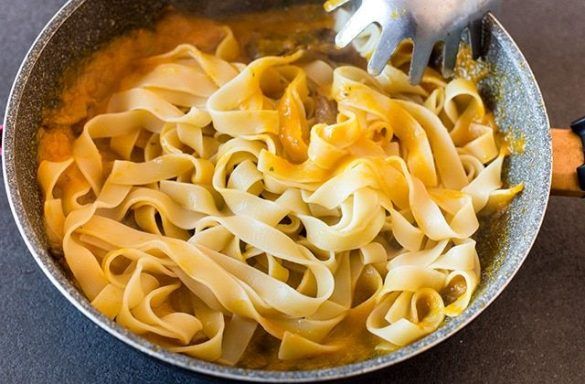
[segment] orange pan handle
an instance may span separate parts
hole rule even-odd
[[[584,152],[585,146],[585,117],[571,124],[571,129],[551,129],[552,142],[553,148],[553,171],[551,193],[554,195],[566,196],[585,197],[585,156]]]

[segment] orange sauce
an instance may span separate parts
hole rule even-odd
[[[489,64],[482,60],[474,60],[472,54],[471,49],[469,45],[463,44],[460,48],[457,58],[457,64],[455,70],[457,77],[463,78],[471,81],[477,84],[479,82],[484,79],[489,75],[491,70]]]
[[[238,366],[245,368],[256,369],[285,371],[294,370],[308,370],[332,367],[364,360],[382,354],[375,350],[376,341],[374,336],[365,329],[365,317],[359,322],[352,318],[348,318],[339,324],[328,338],[328,344],[341,346],[339,351],[310,358],[295,360],[279,360],[277,356],[278,352],[278,341],[261,329],[257,330],[250,344]]]

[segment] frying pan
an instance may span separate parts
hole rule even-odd
[[[483,270],[481,283],[470,305],[462,315],[447,321],[435,332],[416,342],[391,354],[348,365],[317,370],[281,372],[249,370],[223,366],[172,353],[126,330],[96,311],[70,280],[63,268],[49,253],[42,220],[42,202],[36,178],[36,133],[41,121],[43,107],[54,105],[63,72],[109,40],[134,28],[150,26],[165,7],[172,3],[178,7],[185,7],[211,17],[230,13],[282,6],[295,2],[291,0],[176,0],[145,0],[137,1],[115,0],[71,0],[58,12],[41,33],[29,51],[14,82],[7,106],[3,136],[4,178],[11,208],[21,234],[40,267],[51,281],[72,304],[98,325],[119,339],[156,358],[187,369],[220,377],[254,381],[304,382],[348,377],[386,367],[409,358],[441,342],[462,328],[483,311],[503,290],[521,266],[536,237],[542,222],[552,184],[554,192],[575,195],[582,195],[574,169],[583,161],[579,139],[566,130],[550,130],[544,103],[539,88],[525,59],[512,39],[492,15],[485,19],[485,59],[491,66],[491,73],[480,85],[481,93],[494,113],[501,128],[524,141],[524,151],[507,159],[503,178],[510,184],[524,182],[525,190],[513,202],[505,213],[484,223],[477,235],[478,247]],[[555,172],[552,178],[553,140],[555,148]]]

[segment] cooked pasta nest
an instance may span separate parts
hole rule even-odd
[[[311,59],[301,51],[285,57],[264,57],[247,64],[235,63],[240,47],[229,28],[214,54],[204,53],[192,45],[181,45],[165,54],[148,58],[141,64],[150,69],[109,100],[107,111],[90,119],[74,142],[71,157],[64,161],[42,161],[37,172],[45,196],[44,213],[49,240],[63,249],[65,260],[77,283],[95,308],[131,331],[148,337],[173,351],[229,365],[239,364],[255,332],[265,332],[279,342],[278,359],[291,360],[344,352],[356,341],[347,334],[371,333],[376,351],[394,351],[436,330],[447,316],[456,316],[466,309],[480,280],[480,265],[473,236],[479,227],[478,214],[489,214],[507,205],[523,186],[504,188],[501,177],[506,150],[497,139],[497,129],[473,82],[459,78],[447,82],[429,67],[420,86],[412,86],[400,67],[409,63],[409,54],[402,54],[375,79],[357,67]],[[366,58],[378,37],[372,28],[355,45]],[[73,170],[81,177],[57,188],[60,179]]]

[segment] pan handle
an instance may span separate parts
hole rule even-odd
[[[576,121],[571,124],[571,129],[551,129],[552,142],[553,148],[553,170],[551,194],[555,195],[564,196],[585,197],[585,156],[584,152],[585,146],[585,117]]]

